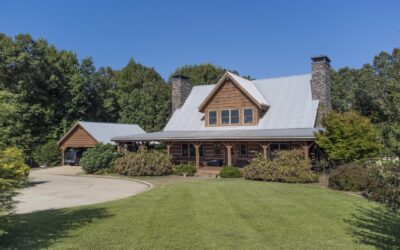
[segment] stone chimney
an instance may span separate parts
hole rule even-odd
[[[324,55],[319,56],[311,57],[312,63],[312,76],[311,80],[312,98],[314,100],[319,100],[319,105],[317,113],[316,127],[320,127],[324,116],[326,113],[332,110],[331,99],[331,90],[330,59]]]
[[[183,75],[176,75],[172,77],[172,113],[174,113],[176,109],[177,109],[181,108],[189,95],[191,91],[192,87],[192,85],[189,78]]]

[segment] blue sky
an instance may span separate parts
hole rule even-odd
[[[319,1],[315,0],[291,1],[216,1],[151,1],[103,1],[77,1],[73,0],[57,1],[10,1],[0,0],[0,32],[13,36],[19,33],[29,33],[35,38],[43,37],[58,48],[76,52],[80,58],[92,56],[97,66],[110,66],[115,69],[125,66],[131,57],[146,66],[153,67],[166,79],[177,67],[187,64],[212,63],[230,69],[237,70],[243,75],[249,75],[259,78],[306,73],[310,72],[310,56],[326,53],[331,59],[333,68],[339,68],[345,66],[358,67],[367,62],[371,62],[374,55],[381,51],[391,51],[395,47],[400,47],[400,1],[367,0],[349,1]]]

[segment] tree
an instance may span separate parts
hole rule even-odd
[[[145,130],[149,132],[152,131],[161,130],[166,124],[171,113],[171,93],[170,86],[165,83],[160,76],[154,69],[145,67],[140,64],[135,63],[133,59],[131,59],[127,66],[120,71],[117,75],[118,83],[117,89],[118,93],[118,103],[120,108],[118,121],[122,123],[134,123],[139,125]]]
[[[172,76],[177,75],[184,75],[190,78],[193,85],[203,85],[216,84],[218,81],[227,70],[217,66],[215,66],[209,63],[205,63],[207,64],[202,64],[186,65],[182,67],[178,68],[172,73],[170,77],[170,82]],[[236,74],[238,74],[238,71],[230,71]],[[250,76],[245,76],[250,79]]]
[[[350,111],[341,114],[336,112],[331,112],[326,115],[323,120],[323,126],[325,130],[316,134],[316,144],[326,152],[329,161],[336,165],[342,164],[354,161],[363,160],[379,156],[380,151],[382,147],[379,140],[378,133],[368,118],[362,116],[354,111]]]
[[[368,117],[378,130],[380,134],[384,148],[384,155],[395,155],[400,156],[400,73],[400,48],[395,48],[392,53],[382,52],[375,57],[372,64],[366,64],[360,69],[353,69],[345,68],[332,72],[332,102],[334,110],[341,112],[345,112],[354,109],[362,115]]]
[[[37,147],[33,152],[33,158],[35,162],[41,166],[54,166],[60,163],[61,161],[61,151],[56,141],[52,140],[45,144]]]

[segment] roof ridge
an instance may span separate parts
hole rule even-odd
[[[78,121],[78,123],[88,123],[103,124],[118,125],[131,125],[138,126],[138,124],[122,123],[117,123],[101,122],[85,121]]]
[[[300,74],[285,76],[281,76],[266,78],[251,80],[251,82],[257,81],[268,80],[276,79],[285,78],[289,78],[302,76],[311,75],[311,73],[303,73],[305,74]]]

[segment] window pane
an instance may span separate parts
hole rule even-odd
[[[270,160],[271,160],[275,158],[276,154],[279,149],[279,144],[271,144],[270,147],[270,158],[269,156]]]
[[[253,123],[253,110],[251,109],[244,109],[244,122],[247,123]]]
[[[200,157],[204,157],[204,144],[202,144],[199,149],[200,153],[199,151],[200,154]]]
[[[229,124],[229,110],[222,110],[221,113],[221,120],[222,124]]]
[[[210,111],[209,114],[209,124],[216,124],[217,122],[217,112],[215,111]]]
[[[189,151],[190,157],[195,157],[195,148],[193,144],[190,144]]]
[[[247,156],[247,144],[240,144],[240,155],[243,156]]]
[[[237,110],[231,110],[231,122],[232,124],[236,124],[239,123],[239,110],[235,109]]]
[[[188,157],[188,152],[189,154],[188,149],[188,144],[182,144],[181,147],[181,155],[184,157]]]
[[[290,149],[290,145],[287,143],[283,143],[285,144],[280,144],[280,150],[289,150]]]
[[[221,153],[221,149],[220,144],[214,144],[214,155],[220,155]]]

